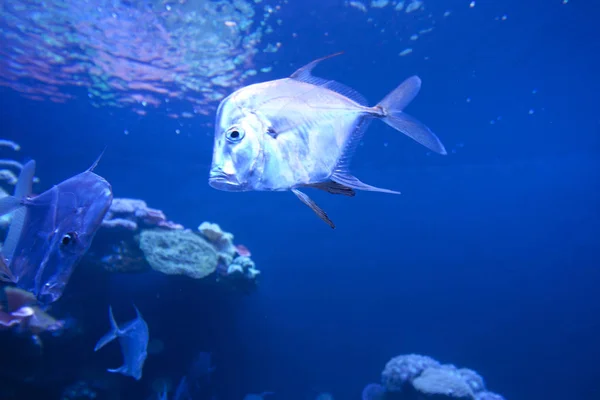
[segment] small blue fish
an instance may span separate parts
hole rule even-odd
[[[137,314],[137,318],[125,324],[122,329],[117,325],[112,311],[112,307],[109,307],[109,317],[111,325],[111,330],[99,340],[93,351],[97,351],[116,338],[119,340],[124,361],[124,365],[116,369],[108,369],[109,372],[119,373],[140,380],[142,376],[142,369],[147,356],[147,347],[149,339],[149,335],[148,326],[138,309],[134,306]]]
[[[333,229],[334,224],[324,211],[300,189],[311,187],[331,193],[352,196],[359,190],[399,194],[398,192],[365,184],[351,174],[349,169],[351,157],[371,121],[378,119],[437,153],[447,154],[443,144],[427,126],[405,113],[404,108],[418,95],[422,81],[416,76],[409,77],[375,106],[369,107],[364,98],[355,91],[337,82],[316,77],[310,72],[328,56],[314,61],[299,69],[287,78],[254,84],[241,88],[222,100],[217,111],[212,163],[208,183],[214,188],[225,191],[291,191]]]
[[[12,212],[12,220],[2,250],[0,279],[14,283],[19,287],[33,293],[41,303],[51,303],[60,298],[75,267],[89,248],[96,233],[112,202],[113,197],[111,185],[103,178],[93,172],[100,159],[100,158],[87,170],[66,180],[37,196],[31,196],[32,183],[36,166],[33,160],[25,164],[19,176],[14,195],[0,199],[0,216]]]

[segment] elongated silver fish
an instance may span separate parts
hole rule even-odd
[[[435,152],[446,155],[446,150],[436,135],[420,122],[402,111],[414,99],[421,87],[421,81],[416,75],[408,78],[378,104],[372,107],[367,106],[363,97],[353,90],[337,82],[312,76],[311,71],[320,61],[341,54],[337,53],[314,61],[299,69],[287,78],[250,85],[234,92],[222,101],[217,112],[213,155],[209,183],[214,188],[226,191],[291,191],[323,220],[334,228],[333,222],[319,206],[299,189],[305,187],[312,187],[334,194],[354,196],[356,190],[374,191],[397,194],[398,192],[365,184],[349,173],[351,156],[372,119],[379,119]]]

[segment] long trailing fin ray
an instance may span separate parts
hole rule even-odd
[[[305,65],[294,72],[290,77],[290,78],[304,82],[307,81],[304,79],[309,79],[313,77],[311,73],[312,69],[314,69],[320,62],[333,57],[343,54],[343,52],[338,52],[333,54],[328,55],[315,60]]]
[[[104,154],[107,148],[107,146],[106,145],[98,157],[94,162],[87,170],[87,172],[93,172],[94,170],[97,166]]]
[[[419,91],[421,86],[421,80],[417,76],[413,76],[407,79],[388,95],[376,106],[372,109],[376,110],[375,115],[379,116],[385,123],[406,135],[422,145],[433,151],[443,155],[447,154],[445,148],[437,136],[425,125],[416,119],[403,112],[403,109],[415,98]]]
[[[304,193],[296,189],[290,189],[302,202],[313,210],[317,216],[325,222],[333,229],[335,229],[335,225],[331,219],[328,216],[325,211],[318,206],[313,200]]]
[[[392,194],[401,194],[400,192],[387,189],[383,188],[380,188],[366,184],[362,182],[357,178],[352,175],[347,171],[335,169],[330,179],[344,186],[358,190],[380,192]]]

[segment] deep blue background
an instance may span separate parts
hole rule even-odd
[[[438,21],[433,32],[419,39],[411,56],[397,57],[407,42],[398,43],[393,30],[404,31],[406,22],[375,15],[382,25],[366,24],[366,15],[335,2],[304,1],[301,6],[285,6],[279,17],[285,22],[276,37],[285,44],[276,55],[259,55],[258,61],[276,63],[272,73],[260,76],[261,80],[283,77],[314,58],[342,50],[347,54],[322,64],[314,74],[338,80],[359,90],[374,104],[410,74],[423,78],[423,90],[407,110],[431,127],[453,153],[446,157],[427,155],[427,150],[380,123],[373,123],[354,159],[353,170],[366,183],[401,190],[402,196],[360,193],[353,199],[310,193],[339,226],[332,232],[290,193],[228,193],[215,191],[206,184],[212,149],[212,132],[199,117],[184,125],[151,112],[144,118],[133,117],[125,110],[89,108],[86,101],[61,105],[25,101],[9,90],[1,90],[2,137],[19,140],[25,153],[38,161],[42,189],[88,167],[106,144],[108,149],[97,171],[111,181],[116,196],[142,198],[166,212],[170,218],[193,228],[205,220],[215,221],[250,248],[262,274],[259,291],[248,297],[227,296],[212,289],[200,294],[194,281],[145,275],[101,278],[110,291],[101,290],[86,312],[91,345],[108,327],[105,307],[111,302],[124,320],[134,315],[126,308],[134,300],[146,315],[152,333],[166,342],[162,363],[149,359],[142,386],[127,381],[129,391],[144,399],[153,378],[168,375],[175,379],[186,370],[193,352],[203,349],[215,351],[220,399],[240,399],[246,392],[276,391],[278,399],[305,399],[327,389],[339,399],[357,398],[364,384],[377,380],[385,362],[397,354],[414,352],[475,369],[485,377],[489,388],[511,399],[599,399],[600,313],[600,118],[598,114],[600,31],[597,23],[598,5],[539,1],[478,2],[472,10],[466,1],[427,5]],[[75,276],[70,290],[77,294],[87,282]],[[119,361],[116,355],[100,367],[114,367]],[[454,12],[447,20],[439,17],[448,8]],[[506,21],[495,20],[506,13]]]

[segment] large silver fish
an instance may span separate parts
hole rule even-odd
[[[11,224],[0,254],[0,280],[12,282],[21,288],[34,294],[40,302],[49,303],[54,302],[61,296],[76,265],[87,251],[99,227],[112,202],[113,197],[111,185],[103,178],[93,172],[99,158],[89,169],[64,181],[35,197],[30,196],[35,168],[35,161],[30,161],[24,165],[17,183],[14,196],[8,196],[0,199],[0,216],[13,211]]]
[[[364,183],[349,173],[350,158],[372,119],[379,119],[437,153],[446,154],[446,150],[436,135],[420,122],[402,111],[416,97],[422,82],[416,75],[407,79],[375,106],[369,107],[361,95],[340,83],[311,76],[311,71],[320,61],[338,55],[334,54],[314,61],[299,69],[288,78],[250,85],[234,92],[221,102],[217,112],[213,155],[209,183],[214,188],[226,191],[291,191],[334,229],[334,224],[324,211],[304,193],[298,189],[305,187],[313,187],[334,194],[355,195],[354,189],[399,194],[391,190],[379,188]]]

